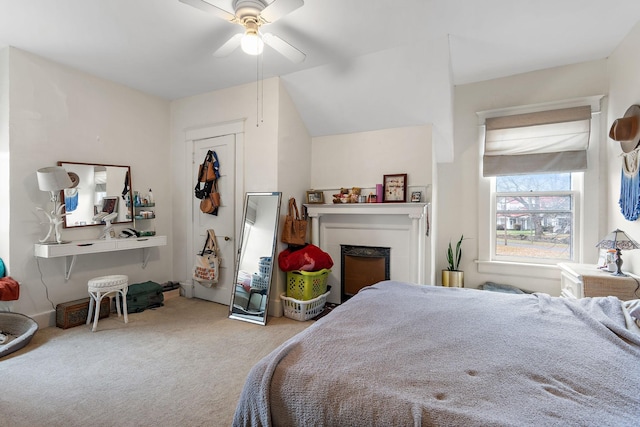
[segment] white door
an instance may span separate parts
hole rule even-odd
[[[234,267],[236,250],[235,245],[235,208],[236,204],[235,195],[235,167],[236,163],[235,154],[235,135],[227,135],[194,141],[194,161],[191,173],[192,178],[191,193],[196,184],[199,165],[203,162],[208,149],[216,152],[219,163],[220,178],[218,180],[218,190],[221,196],[221,205],[218,209],[217,216],[202,213],[199,208],[200,200],[192,196],[192,210],[193,214],[192,223],[192,251],[194,255],[202,250],[206,240],[207,229],[214,229],[219,249],[220,265],[219,282],[210,288],[204,287],[194,280],[194,297],[228,305],[230,301],[235,271]]]

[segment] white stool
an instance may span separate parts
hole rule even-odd
[[[90,300],[88,314],[86,324],[90,323],[93,312],[95,307],[95,312],[92,331],[96,330],[100,312],[100,303],[103,297],[115,292],[115,301],[118,317],[120,317],[121,313],[119,298],[121,295],[123,301],[122,303],[124,314],[124,322],[128,324],[126,296],[128,289],[128,276],[124,275],[109,275],[90,279],[88,282],[88,289],[90,296]]]

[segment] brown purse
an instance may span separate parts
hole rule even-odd
[[[282,242],[290,245],[301,246],[306,244],[307,221],[300,218],[295,198],[289,198],[289,204],[288,213],[286,217],[281,237]]]
[[[199,164],[199,170],[198,174],[199,178],[199,182],[205,182],[214,181],[216,178],[216,176],[213,163],[207,159],[204,164]],[[206,166],[205,173],[203,173],[203,166]]]
[[[200,201],[200,209],[203,213],[210,214],[214,212],[217,206],[214,205],[212,194],[210,194]]]

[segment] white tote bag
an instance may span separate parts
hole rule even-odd
[[[207,232],[207,238],[202,251],[196,255],[193,271],[193,280],[206,287],[211,287],[218,283],[219,273],[219,262],[217,246],[214,230],[210,229]]]

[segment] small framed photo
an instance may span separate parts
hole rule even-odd
[[[324,204],[324,192],[322,191],[317,191],[311,190],[306,192],[306,203],[309,204]]]
[[[406,202],[407,196],[407,174],[391,174],[383,176],[383,202],[388,203],[402,203]]]
[[[411,202],[420,202],[421,200],[421,191],[413,191],[411,195]]]

